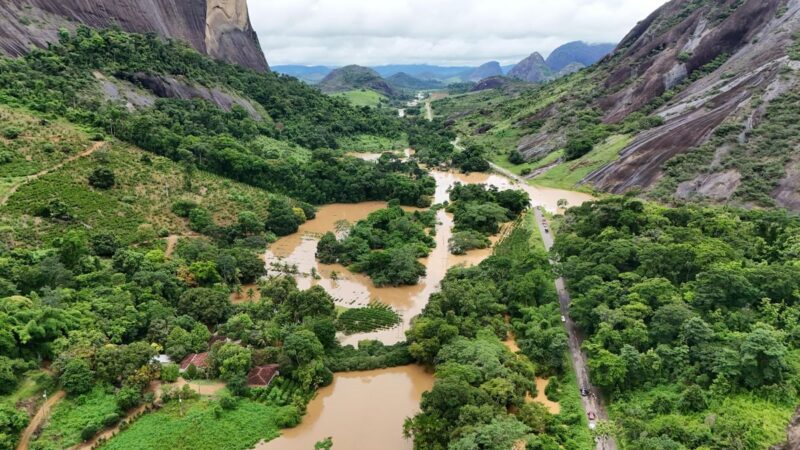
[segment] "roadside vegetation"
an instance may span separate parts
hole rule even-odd
[[[785,439],[785,426],[796,407],[798,372],[797,322],[796,294],[800,288],[800,268],[796,263],[799,223],[797,218],[778,211],[750,211],[689,206],[669,209],[630,198],[614,198],[569,209],[553,249],[573,296],[571,316],[587,336],[586,348],[593,382],[604,390],[611,403],[612,418],[618,427],[618,437],[625,445],[637,448],[762,449]]]

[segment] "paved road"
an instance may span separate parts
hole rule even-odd
[[[565,285],[564,278],[558,278],[555,283],[559,300],[561,313],[565,318],[565,327],[568,333],[569,348],[573,366],[579,386],[589,389],[592,395],[585,397],[581,397],[585,412],[594,412],[599,420],[608,420],[607,412],[598,395],[598,390],[590,383],[587,365],[587,356],[581,350],[582,338],[575,324],[569,316],[569,310],[571,299]],[[553,235],[549,224],[539,208],[534,208],[534,214],[545,248],[549,251],[553,245]],[[598,441],[596,450],[616,450],[617,446],[614,438],[607,438]]]

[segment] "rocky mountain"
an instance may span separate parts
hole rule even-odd
[[[623,192],[636,187],[650,188],[665,175],[664,164],[707,143],[713,147],[711,157],[702,162],[701,170],[693,169],[677,178],[674,195],[684,198],[695,196],[727,201],[743,187],[755,188],[767,173],[774,178],[758,192],[784,206],[800,210],[800,169],[795,148],[780,146],[785,154],[758,154],[774,137],[762,135],[771,120],[780,119],[771,107],[792,109],[791,105],[781,105],[799,92],[797,71],[800,65],[794,58],[795,34],[800,28],[800,0],[729,0],[720,2],[673,1],[665,5],[637,26],[624,40],[606,65],[608,74],[603,81],[605,94],[596,100],[606,123],[617,123],[635,112],[656,108],[651,112],[664,120],[664,125],[638,134],[617,160],[588,176],[585,181],[612,192]],[[757,200],[742,191],[741,199],[749,202]],[[775,167],[775,159],[784,160]],[[684,18],[676,24],[674,17]]]
[[[335,93],[361,89],[367,89],[372,90],[387,96],[392,97],[396,95],[395,89],[374,70],[366,67],[355,65],[351,65],[335,69],[322,80],[317,86],[325,93]]]
[[[559,78],[571,74],[596,63],[614,50],[614,44],[590,44],[580,41],[575,41],[560,46],[551,53],[546,60],[539,53],[535,52],[515,65],[508,73],[508,77],[531,83],[539,83]]]
[[[547,66],[554,72],[558,73],[568,66],[573,64],[578,63],[585,67],[593,65],[614,50],[615,44],[606,43],[596,44],[590,44],[580,41],[575,41],[563,45],[555,49],[548,57],[546,61]]]
[[[508,72],[508,77],[513,78],[532,83],[539,83],[550,79],[553,75],[552,71],[547,65],[544,58],[537,52],[535,52],[520,62]]]
[[[470,81],[477,82],[483,79],[503,75],[503,71],[498,61],[491,61],[480,66],[470,71],[462,76],[462,81]]]
[[[214,58],[262,71],[268,71],[269,67],[259,44],[257,36],[250,23],[246,0],[9,0],[3,0],[0,4],[0,52],[13,56],[19,56],[34,47],[46,47],[48,43],[58,41],[58,29],[74,30],[80,23],[96,29],[116,26],[128,32],[145,33],[155,33],[163,37],[184,41],[197,50]]]
[[[666,202],[693,199],[750,206],[777,205],[800,211],[800,45],[796,37],[800,28],[800,0],[671,0],[634,27],[614,51],[591,70],[568,76],[542,89],[494,95],[507,97],[490,111],[460,111],[457,120],[469,135],[469,123],[506,122],[514,134],[503,128],[503,137],[488,133],[480,138],[510,143],[530,160],[535,161],[562,150],[564,156],[547,159],[549,165],[532,176],[547,177],[548,170],[562,165],[569,178],[617,194],[634,190]]]

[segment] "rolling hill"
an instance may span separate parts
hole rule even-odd
[[[365,67],[355,65],[352,65],[333,70],[316,86],[325,93],[340,93],[349,91],[365,89],[374,91],[387,97],[394,97],[397,93],[394,88],[375,71]]]

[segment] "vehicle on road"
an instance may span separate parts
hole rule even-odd
[[[563,314],[561,317],[562,322],[566,322],[566,318]]]
[[[594,412],[591,411],[587,413],[587,415],[589,420],[592,421],[596,420],[596,416]]]
[[[589,395],[589,390],[585,388],[581,388],[580,391],[581,396],[585,397]]]

